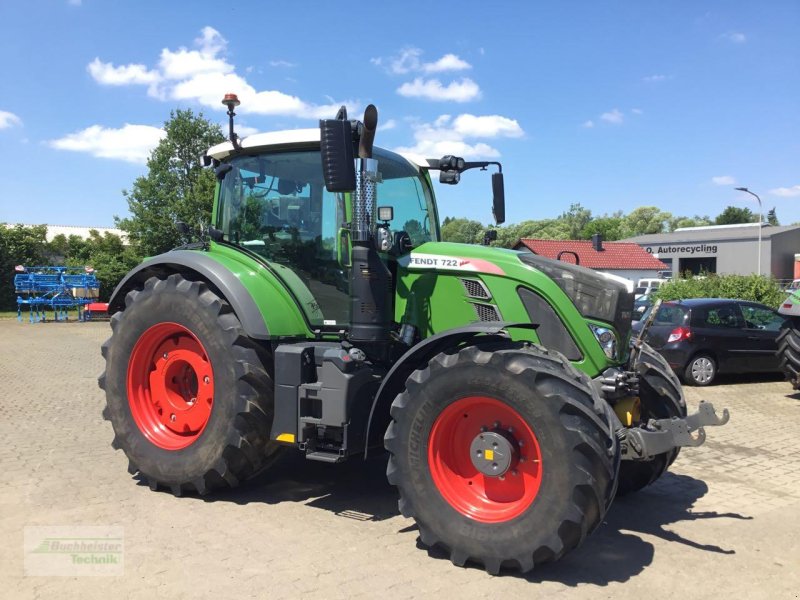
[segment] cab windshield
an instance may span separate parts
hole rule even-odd
[[[231,168],[225,175],[220,187],[216,226],[224,233],[224,240],[257,253],[273,265],[298,298],[312,325],[341,325],[347,323],[349,285],[348,260],[342,260],[340,230],[350,221],[345,194],[327,192],[324,185],[320,153],[314,150],[233,157],[230,161]],[[407,231],[414,246],[439,238],[430,188],[422,175],[404,159],[393,153],[376,149],[375,153],[382,179],[377,194],[379,206],[393,206],[394,217],[390,224],[391,231]]]

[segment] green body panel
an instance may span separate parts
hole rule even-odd
[[[239,250],[225,245],[212,242],[207,256],[217,261],[234,273],[251,295],[262,315],[271,336],[276,338],[287,337],[295,338],[300,337],[313,338],[314,336],[298,305],[300,303],[315,304],[313,298],[305,285],[291,270],[279,265],[272,265],[268,268]],[[286,283],[282,283],[269,268],[279,273]],[[287,289],[287,285],[293,289],[291,294]]]
[[[536,292],[550,304],[568,329],[583,355],[583,359],[573,364],[591,376],[595,376],[609,366],[610,362],[597,342],[587,323],[566,294],[545,274],[521,262],[516,251],[481,246],[440,242],[430,242],[415,248],[408,260],[400,260],[395,308],[395,321],[414,324],[423,337],[477,321],[473,302],[496,305],[503,321],[528,323],[530,319],[518,293],[518,287],[526,287]],[[485,302],[468,299],[460,279],[480,279],[491,293],[492,299]],[[535,332],[528,330],[516,330],[513,334],[514,339],[539,342]]]

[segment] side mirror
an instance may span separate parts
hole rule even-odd
[[[500,171],[499,173],[492,173],[493,208],[492,212],[497,225],[504,223],[505,219],[504,178],[503,180],[503,175]]]
[[[353,135],[351,122],[346,120],[330,119],[320,121],[320,135],[322,167],[326,188],[329,192],[350,192],[356,189],[356,180],[353,143]]]

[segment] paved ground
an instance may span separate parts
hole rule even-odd
[[[642,494],[616,501],[605,522],[583,547],[555,565],[540,568],[527,576],[490,577],[478,568],[455,568],[446,559],[418,547],[415,524],[397,514],[394,490],[384,481],[384,461],[352,462],[334,468],[289,457],[273,472],[244,488],[206,500],[156,493],[127,475],[125,456],[110,449],[111,427],[100,416],[104,400],[95,378],[102,369],[99,346],[109,333],[107,323],[26,325],[0,320],[0,595],[7,598],[138,598],[389,597],[538,597],[613,598],[674,597],[798,598],[800,580],[800,396],[776,378],[727,381],[708,390],[689,389],[690,404],[707,397],[734,414],[727,427],[711,429],[705,447],[685,450],[667,476]],[[124,527],[125,571],[122,577],[31,577],[23,572],[23,527],[27,525],[115,525]]]

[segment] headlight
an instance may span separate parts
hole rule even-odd
[[[590,328],[598,341],[607,357],[611,359],[617,359],[617,342],[615,334],[612,330],[592,324],[589,324]]]

